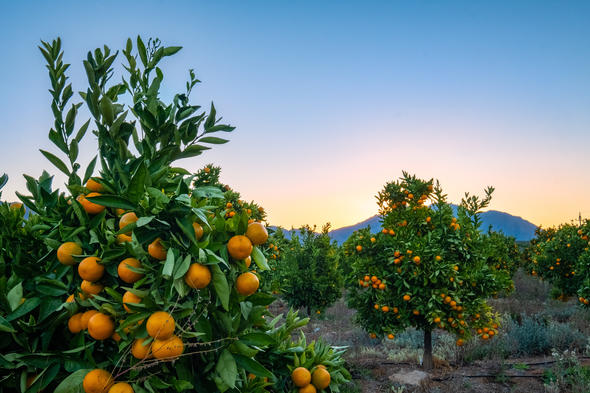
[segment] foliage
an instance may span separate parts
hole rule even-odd
[[[440,186],[432,181],[421,180],[404,172],[403,177],[398,181],[387,183],[377,197],[382,219],[382,232],[372,236],[367,230],[355,232],[345,244],[345,252],[358,282],[350,291],[349,304],[357,310],[357,321],[374,337],[385,335],[392,339],[395,333],[412,326],[428,333],[438,327],[459,336],[459,346],[475,331],[486,340],[497,332],[498,322],[486,302],[487,298],[511,286],[510,274],[505,270],[493,268],[488,264],[485,239],[479,230],[480,221],[479,212],[489,204],[493,189],[488,188],[483,199],[466,194],[454,218],[452,207],[448,204]]]
[[[314,228],[307,226],[300,228],[298,234],[293,233],[291,238],[284,248],[278,267],[281,294],[291,307],[305,308],[310,315],[313,311],[319,314],[341,297],[342,285],[342,278],[338,269],[339,255],[336,243],[331,240],[328,233],[330,228],[329,224],[323,227],[321,233],[316,233]]]
[[[250,237],[244,237],[250,224],[264,218],[264,211],[253,203],[243,203],[236,192],[219,186],[219,169],[209,165],[195,175],[172,164],[179,160],[197,156],[212,146],[229,141],[213,134],[233,131],[233,127],[221,123],[212,103],[208,113],[188,101],[197,80],[191,69],[185,91],[174,96],[171,104],[163,103],[158,95],[164,75],[158,63],[179,51],[181,47],[165,47],[157,40],[144,41],[138,36],[135,45],[129,39],[123,52],[126,72],[121,83],[110,84],[115,56],[107,46],[89,53],[84,62],[89,88],[80,93],[84,103],[75,103],[65,112],[72,90],[65,75],[68,65],[62,62],[61,42],[43,43],[41,50],[48,63],[55,123],[48,137],[66,157],[66,161],[44,150],[43,155],[68,177],[68,194],[51,189],[51,177],[45,173],[38,180],[27,177],[28,195],[18,195],[24,205],[36,214],[24,221],[23,210],[0,206],[2,229],[0,236],[1,251],[0,304],[2,315],[0,322],[0,391],[33,392],[45,387],[60,392],[82,390],[82,381],[91,369],[106,369],[117,380],[129,381],[135,392],[161,392],[193,390],[212,392],[242,392],[295,391],[289,373],[300,362],[312,367],[322,361],[333,376],[329,391],[338,392],[338,385],[351,378],[343,367],[342,351],[319,342],[306,344],[304,336],[293,342],[292,332],[308,322],[290,312],[282,324],[279,317],[273,319],[267,307],[275,298],[264,290],[244,289],[238,278],[248,272],[269,270],[261,241],[252,247]],[[174,319],[173,332],[182,344],[180,351],[162,358],[154,348],[163,342],[150,326],[149,318],[164,310]],[[78,174],[78,145],[89,128],[96,128],[99,155],[92,160],[81,178]],[[91,332],[94,315],[86,328],[76,329],[75,316],[90,310],[98,311],[105,322],[96,329],[109,333],[104,339]],[[96,269],[101,274],[86,288],[79,262],[89,257],[99,257]],[[59,262],[55,252],[65,242],[75,242],[82,250],[72,254],[74,266]],[[131,349],[138,338],[152,348],[156,358],[131,356]],[[122,261],[131,257],[140,264],[126,269],[140,277],[133,282],[124,281],[119,269]],[[235,258],[229,240],[239,237],[252,260],[251,267],[243,257]],[[197,289],[189,274],[197,263],[209,274],[209,280]],[[91,114],[95,126],[86,121],[74,135],[76,117],[83,104]],[[124,212],[136,214],[128,226],[122,225],[121,216]],[[137,302],[122,302],[128,292],[138,298]],[[100,164],[99,176],[93,176],[96,164]]]

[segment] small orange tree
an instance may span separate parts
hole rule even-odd
[[[457,217],[453,217],[453,211],[439,185],[419,179],[404,172],[401,180],[387,183],[377,197],[382,219],[382,231],[372,236],[368,230],[354,233],[344,246],[358,283],[350,291],[348,304],[357,310],[357,320],[374,338],[385,335],[392,340],[396,333],[412,326],[424,331],[424,351],[423,364],[425,369],[433,368],[431,332],[436,328],[443,329],[458,336],[457,345],[461,345],[475,332],[485,341],[497,333],[498,321],[485,299],[512,285],[507,271],[494,269],[488,264],[483,235],[479,231],[480,221],[479,212],[489,204],[493,188],[488,188],[483,199],[466,194],[459,207]]]
[[[305,308],[309,316],[314,311],[319,314],[341,297],[342,291],[342,278],[338,267],[339,259],[338,247],[329,237],[330,224],[326,224],[320,233],[316,233],[312,227],[305,226],[300,229],[298,234],[293,233],[291,238],[285,247],[277,268],[279,273],[280,293],[290,306],[297,308]]]
[[[37,392],[44,388],[62,392],[162,392],[194,390],[212,392],[297,392],[300,380],[290,376],[300,366],[317,376],[300,387],[306,391],[338,391],[338,385],[351,378],[343,367],[342,353],[320,342],[307,343],[303,337],[294,342],[294,331],[308,322],[293,313],[273,319],[267,308],[275,297],[260,288],[260,280],[254,268],[269,269],[262,248],[268,237],[265,227],[258,221],[263,213],[233,206],[234,192],[199,182],[203,179],[174,164],[182,158],[196,157],[213,145],[228,141],[213,134],[233,131],[233,127],[221,123],[212,104],[208,114],[188,101],[191,91],[198,81],[192,71],[185,90],[167,104],[158,96],[163,77],[159,62],[179,51],[180,47],[163,47],[157,40],[146,43],[138,37],[135,48],[129,39],[123,53],[127,61],[123,82],[110,84],[116,54],[107,47],[89,53],[84,63],[90,87],[80,94],[93,118],[99,153],[79,177],[78,145],[90,127],[90,120],[73,133],[80,103],[65,108],[74,91],[67,81],[60,40],[42,44],[41,50],[48,63],[55,123],[48,137],[65,156],[65,161],[48,151],[41,151],[67,178],[67,194],[51,189],[51,177],[45,174],[38,180],[26,178],[30,195],[18,197],[36,216],[25,223],[20,215],[7,216],[15,229],[24,224],[21,260],[9,254],[0,282],[1,301],[9,297],[7,317],[0,319],[0,381],[0,391]],[[0,232],[0,244],[13,240],[8,233]],[[16,305],[21,287],[24,303]],[[93,176],[96,164],[100,163],[99,176]]]

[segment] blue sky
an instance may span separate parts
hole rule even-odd
[[[223,166],[223,180],[268,209],[271,223],[285,226],[331,222],[337,227],[359,221],[377,212],[374,196],[385,182],[400,176],[402,170],[440,179],[451,200],[458,201],[465,191],[479,192],[489,184],[498,188],[491,208],[523,216],[536,224],[552,225],[575,218],[578,212],[590,217],[589,133],[590,115],[590,1],[477,1],[239,2],[161,1],[85,3],[87,2],[3,2],[0,20],[3,54],[0,64],[2,122],[0,126],[0,170],[11,177],[3,198],[14,199],[14,190],[23,190],[22,173],[38,176],[43,168],[51,168],[37,149],[52,149],[46,135],[52,123],[46,71],[37,44],[61,35],[74,90],[86,89],[81,61],[87,51],[105,43],[114,49],[122,48],[128,36],[158,37],[167,45],[181,45],[185,48],[165,64],[164,99],[181,90],[189,68],[194,68],[202,82],[193,99],[206,106],[212,99],[224,119],[238,127],[230,143],[182,165],[195,170],[209,162]],[[81,150],[89,162],[96,149],[91,137]]]

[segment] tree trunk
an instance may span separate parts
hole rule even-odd
[[[432,333],[429,329],[424,331],[424,346],[423,365],[423,369],[428,371],[433,369],[432,343]]]

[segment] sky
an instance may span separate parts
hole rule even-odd
[[[180,164],[193,172],[211,162],[222,167],[222,181],[266,208],[270,224],[287,227],[330,222],[334,228],[354,224],[377,213],[375,196],[385,183],[400,177],[404,170],[426,179],[439,179],[450,201],[458,202],[466,191],[481,195],[488,184],[496,188],[490,208],[522,217],[538,225],[552,226],[590,213],[590,31],[588,1],[281,1],[105,1],[97,2],[61,1],[0,2],[0,87],[0,172],[10,176],[1,198],[15,201],[15,191],[26,192],[22,173],[38,177],[44,169],[58,173],[39,152],[39,148],[58,153],[47,138],[52,119],[47,72],[37,44],[61,36],[74,92],[87,89],[82,63],[87,51],[106,44],[113,49],[123,49],[127,37],[159,37],[166,46],[181,45],[184,49],[164,62],[163,100],[183,89],[189,68],[194,68],[201,82],[191,99],[206,108],[212,100],[223,119],[236,127],[230,142]],[[88,133],[80,154],[83,168],[96,153],[96,139]],[[56,185],[63,188],[64,178],[56,175]],[[116,77],[120,78],[121,64],[118,60]]]

